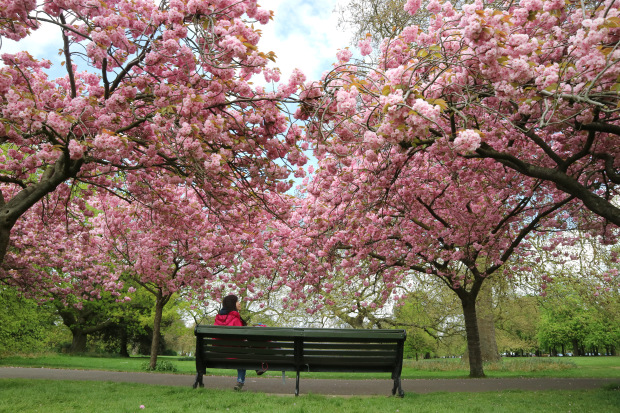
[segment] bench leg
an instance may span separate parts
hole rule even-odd
[[[392,395],[396,395],[397,391],[398,392],[398,396],[402,398],[404,397],[404,392],[401,385],[401,381],[400,377],[395,379],[394,380],[394,385],[392,391]]]
[[[192,387],[195,389],[198,387],[204,388],[203,378],[203,374],[201,372],[197,372],[196,376],[195,381]]]
[[[296,373],[296,381],[295,396],[298,396],[299,394],[299,387],[300,377],[300,373],[298,370]]]

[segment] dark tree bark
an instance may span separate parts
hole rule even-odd
[[[127,331],[125,326],[121,326],[120,335],[119,339],[120,351],[119,352],[121,357],[131,357],[129,356],[128,347],[128,336]]]
[[[151,346],[150,361],[150,369],[155,370],[157,363],[157,358],[159,346],[161,328],[161,324],[163,315],[163,309],[170,299],[172,295],[170,294],[163,294],[160,288],[159,290],[158,288],[156,296],[155,312],[153,328],[153,334]]]
[[[500,358],[495,333],[495,319],[493,313],[492,290],[489,285],[489,288],[482,288],[477,299],[477,316],[480,341],[481,354],[483,362],[497,362]],[[468,347],[463,357],[464,361],[468,361]]]
[[[470,377],[475,378],[481,378],[485,377],[483,366],[482,354],[480,344],[480,340],[476,308],[476,298],[470,294],[464,294],[461,300],[465,322],[465,327],[468,346],[468,352],[470,371]]]
[[[476,150],[477,155],[486,158],[490,158],[526,176],[543,180],[553,182],[558,189],[579,199],[588,210],[614,224],[620,227],[620,208],[613,204],[612,199],[607,199],[597,194],[593,189],[582,184],[568,173],[566,168],[559,166],[555,168],[545,167],[540,166],[529,163],[510,154],[500,152],[484,144]],[[614,185],[612,181],[609,185]]]
[[[72,334],[72,343],[70,349],[70,353],[74,354],[81,353],[85,353],[86,351],[87,340],[87,336],[82,329],[77,328],[71,330]]]
[[[112,320],[108,319],[94,323],[93,319],[96,315],[92,310],[86,309],[79,310],[61,307],[57,306],[57,310],[62,319],[64,324],[68,327],[72,334],[72,344],[70,348],[70,353],[82,353],[86,351],[88,335],[103,330],[112,324]]]

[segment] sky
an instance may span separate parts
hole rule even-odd
[[[281,81],[286,82],[295,68],[299,68],[306,76],[307,80],[318,80],[325,71],[330,69],[332,64],[336,59],[336,51],[347,46],[350,36],[337,28],[337,16],[333,11],[338,2],[344,0],[258,0],[261,7],[274,11],[274,20],[263,26],[259,24],[254,26],[262,30],[263,35],[259,43],[259,50],[265,52],[272,51],[277,55],[276,63],[269,65],[281,68]],[[62,45],[55,27],[43,27],[27,38],[18,43],[3,38],[0,47],[0,53],[13,53],[24,49],[37,58],[45,58],[52,61],[53,69],[49,74],[53,77],[64,76],[65,72],[60,65],[61,57],[58,52]],[[256,78],[256,83],[263,79]]]
[[[339,0],[259,0],[259,4],[263,7],[274,11],[274,20],[262,27],[263,35],[259,44],[259,48],[264,51],[274,51],[278,57],[275,66],[279,67],[282,73],[282,81],[287,80],[295,68],[299,68],[306,76],[308,80],[318,80],[324,71],[331,69],[332,63],[336,61],[336,52],[340,49],[348,46],[350,35],[337,28],[337,15],[333,11]]]

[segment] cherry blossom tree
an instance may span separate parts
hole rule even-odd
[[[471,160],[457,157],[450,160],[446,153],[434,152],[440,146],[424,151],[390,149],[371,160],[365,154],[367,146],[357,144],[350,147],[347,157],[339,158],[343,147],[331,147],[314,179],[309,185],[305,212],[307,228],[317,239],[318,255],[323,257],[322,261],[337,266],[346,273],[345,278],[360,279],[367,283],[376,274],[380,274],[386,287],[382,292],[384,302],[389,298],[396,286],[412,282],[408,274],[412,271],[439,279],[456,294],[462,305],[469,351],[471,377],[483,376],[476,303],[483,282],[491,276],[512,256],[518,253],[522,241],[533,232],[558,225],[557,215],[573,198],[561,193],[543,193],[540,181],[525,178],[489,161]],[[318,281],[306,280],[316,288],[328,288],[330,273],[325,273]],[[369,269],[360,264],[360,260],[371,260]],[[514,193],[510,188],[518,188],[518,193]]]
[[[510,257],[518,257],[528,236],[543,228],[564,230],[581,219],[578,200],[599,217],[599,232],[612,241],[617,232],[604,222],[618,223],[617,207],[613,204],[616,154],[613,133],[598,128],[601,122],[613,126],[617,102],[615,88],[618,67],[615,40],[619,3],[607,2],[585,7],[561,2],[525,0],[519,4],[491,10],[478,1],[457,11],[448,3],[430,2],[428,7],[435,15],[425,32],[414,26],[406,27],[398,38],[383,43],[378,64],[370,66],[351,60],[351,51],[343,50],[338,53],[339,64],[319,84],[307,85],[297,117],[312,120],[307,136],[319,161],[319,170],[308,186],[303,215],[308,235],[317,239],[315,246],[320,264],[332,262],[349,272],[350,277],[367,278],[359,260],[374,258],[376,271],[393,284],[405,283],[407,269],[438,277],[457,294],[463,306],[472,378],[483,376],[475,303],[483,281],[496,272]],[[328,284],[329,272],[319,268],[306,283],[322,289]],[[421,2],[409,0],[404,7],[413,14]],[[362,55],[370,53],[369,44],[360,46]],[[555,239],[548,248],[570,240]],[[585,64],[586,71],[576,70]]]
[[[299,71],[272,93],[251,85],[252,76],[263,73],[266,82],[279,81],[278,71],[266,68],[266,63],[275,58],[275,54],[261,52],[257,47],[260,37],[259,24],[265,24],[272,18],[269,11],[258,6],[254,0],[193,0],[131,1],[54,0],[42,2],[26,0],[0,2],[0,36],[20,42],[45,25],[53,28],[61,43],[65,77],[51,79],[46,71],[51,65],[49,60],[35,58],[25,51],[1,56],[0,77],[0,142],[2,146],[0,182],[0,262],[4,262],[14,224],[35,204],[67,182],[117,194],[129,199],[125,184],[126,179],[145,180],[140,175],[154,169],[161,171],[160,179],[174,183],[189,182],[201,191],[204,205],[243,203],[267,190],[275,192],[287,191],[291,184],[285,181],[289,168],[305,163],[305,157],[295,146],[300,131],[294,128],[289,133],[286,118],[278,103],[287,99],[305,79]],[[241,199],[241,193],[249,194],[250,198]]]
[[[230,268],[237,260],[241,249],[247,247],[252,231],[260,231],[260,225],[247,226],[237,217],[233,226],[220,219],[222,215],[207,210],[191,187],[169,186],[157,190],[145,192],[138,202],[129,203],[113,195],[100,196],[98,207],[103,211],[93,219],[95,228],[94,233],[100,238],[98,245],[105,254],[109,254],[115,267],[123,276],[147,291],[155,298],[153,333],[150,364],[153,369],[156,365],[163,309],[174,295],[185,291],[197,296],[221,297],[221,288],[212,288],[214,282],[223,287],[231,283],[244,283],[244,274],[236,273],[232,278]]]

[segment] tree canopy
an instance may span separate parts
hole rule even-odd
[[[295,146],[299,131],[289,125],[278,103],[290,96],[304,79],[298,72],[274,94],[251,85],[251,77],[262,73],[268,81],[279,80],[279,75],[265,65],[275,54],[258,50],[260,31],[253,24],[268,24],[272,14],[251,0],[233,2],[183,0],[130,2],[117,0],[102,2],[57,0],[42,3],[33,1],[3,2],[0,6],[0,36],[20,41],[45,25],[62,41],[65,76],[51,80],[46,72],[51,61],[34,58],[26,51],[1,55],[0,80],[0,141],[2,145],[0,240],[0,261],[4,262],[13,226],[30,208],[63,185],[85,185],[96,191],[107,191],[131,199],[131,184],[141,181],[155,190],[159,184],[154,178],[170,183],[190,182],[202,195],[205,205],[214,209],[243,202],[243,195],[254,196],[266,190],[281,192],[289,189],[287,165],[303,165],[306,159]]]

